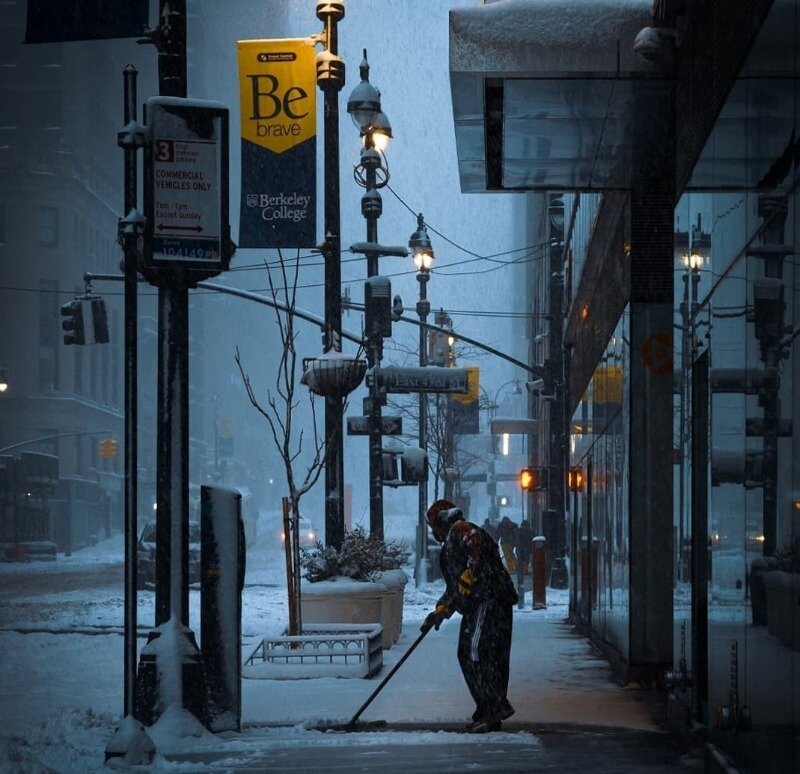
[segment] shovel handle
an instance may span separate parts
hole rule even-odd
[[[395,665],[351,719],[346,726],[354,726],[360,716],[407,659],[418,645],[433,627],[427,627],[422,630],[420,634],[401,658]]]

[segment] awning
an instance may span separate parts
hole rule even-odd
[[[644,27],[653,26],[651,0],[502,0],[450,10],[450,75],[458,161],[462,192],[628,190],[648,157],[637,163],[636,131],[648,118],[649,110],[676,89],[676,197],[684,190],[756,190],[780,186],[800,151],[794,132],[796,13],[795,0],[751,0],[747,3],[695,4],[684,21],[674,74],[669,63],[648,63],[633,51],[634,39]]]
[[[650,0],[503,0],[494,3],[453,9],[450,13],[450,65],[452,97],[461,185],[463,192],[553,190],[593,191],[628,188],[632,174],[629,129],[636,117],[638,105],[664,90],[669,81],[659,75],[657,65],[648,64],[632,51],[634,40],[643,27],[652,25]]]

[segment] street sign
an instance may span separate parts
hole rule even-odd
[[[435,366],[423,367],[409,367],[385,366],[367,373],[368,384],[377,371],[378,386],[390,393],[412,393],[425,392],[456,393],[465,394],[469,392],[469,368],[444,368]]]
[[[228,235],[228,109],[219,103],[168,97],[153,97],[146,102],[146,117],[149,139],[145,147],[145,209],[146,225],[144,245],[145,266],[149,268],[174,268],[192,271],[192,280],[215,275],[226,269],[229,260]]]
[[[347,418],[347,431],[348,435],[369,435],[369,416],[353,416]],[[402,435],[402,416],[381,416],[381,435]]]
[[[510,434],[528,434],[536,432],[539,429],[538,424],[538,420],[532,419],[506,418],[496,417],[490,420],[490,430],[493,435]]]

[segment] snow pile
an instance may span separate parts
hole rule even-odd
[[[98,713],[89,707],[80,708],[59,706],[42,720],[26,731],[26,735],[0,739],[0,770],[14,772],[18,774],[39,774],[44,771],[75,772],[90,772],[103,770],[105,744],[115,730],[118,718],[108,713]]]

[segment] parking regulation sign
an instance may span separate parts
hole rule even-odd
[[[187,99],[156,97],[146,102],[146,117],[149,136],[145,159],[145,214],[147,221],[145,244],[145,265],[151,268],[165,267],[192,270],[193,280],[214,275],[227,268],[228,198],[228,110],[221,104]]]

